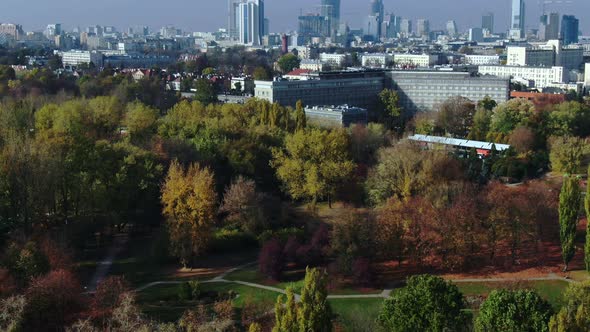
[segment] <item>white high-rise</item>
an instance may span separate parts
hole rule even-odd
[[[511,26],[509,34],[510,38],[517,39],[521,39],[525,38],[525,5],[524,0],[512,0],[512,9]]]
[[[248,45],[258,46],[262,44],[262,37],[268,33],[265,28],[264,4],[264,0],[229,0],[229,34],[231,38],[238,40],[243,44]]]

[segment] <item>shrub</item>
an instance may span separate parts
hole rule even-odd
[[[370,286],[373,281],[373,273],[370,262],[367,258],[357,258],[353,263],[353,277],[354,281],[357,285],[364,286]]]
[[[286,243],[283,251],[284,253],[284,257],[286,262],[293,262],[296,260],[297,256],[297,252],[301,245],[295,236],[290,236]]]
[[[201,295],[202,291],[201,286],[198,280],[191,280],[193,281],[189,281],[188,284],[190,288],[191,298],[194,300],[198,300]]]
[[[178,288],[178,297],[180,301],[188,301],[192,299],[191,288],[188,282],[184,282],[180,284]]]

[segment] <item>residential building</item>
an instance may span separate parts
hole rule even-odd
[[[571,15],[564,15],[562,19],[560,36],[563,41],[565,45],[574,44],[578,43],[579,39],[579,20],[575,16]]]
[[[329,105],[340,105],[345,104],[356,107],[369,108],[373,107],[378,100],[378,95],[384,88],[384,71],[342,71],[335,72],[311,73],[308,80],[276,80],[271,82],[265,81],[255,81],[255,97],[266,100],[272,103],[276,102],[285,106],[295,106],[297,101],[301,100],[304,105],[314,106]]]
[[[103,54],[100,52],[94,51],[74,50],[63,52],[57,54],[61,56],[63,65],[76,67],[83,64],[87,65],[91,63],[99,68],[103,66]]]
[[[586,89],[590,88],[590,63],[585,63],[584,66],[585,70],[584,71],[584,84],[586,88]]]
[[[488,33],[493,34],[494,32],[494,13],[490,12],[489,12],[482,15],[482,23],[481,28],[488,31]]]
[[[552,83],[564,83],[566,74],[563,67],[543,67],[521,66],[486,66],[479,66],[479,73],[483,75],[490,75],[507,79],[511,79],[522,80],[531,82],[531,87],[542,88],[549,86]]]
[[[348,54],[325,53],[321,53],[319,56],[320,61],[322,64],[330,66],[334,68],[341,68],[348,64],[350,61],[350,55]]]
[[[436,111],[440,104],[452,97],[461,96],[467,98],[476,103],[482,100],[487,96],[499,103],[507,101],[509,97],[509,80],[495,77],[480,77],[464,72],[426,71],[412,70],[414,71],[392,71],[387,73],[388,81],[392,88],[397,91],[400,99],[400,106],[406,110],[413,111]]]
[[[393,62],[394,58],[392,54],[384,53],[366,53],[361,56],[361,62],[363,67],[376,68],[384,68]]]
[[[305,111],[308,121],[322,126],[335,127],[333,126],[342,127],[349,127],[354,124],[359,124],[366,125],[368,122],[368,114],[367,109],[345,105],[339,106],[309,106],[305,107]]]
[[[299,68],[301,69],[315,71],[323,71],[324,67],[324,65],[320,60],[304,59],[302,60],[301,60]]]
[[[512,6],[511,11],[512,9],[511,24],[509,34],[510,38],[515,39],[521,39],[525,38],[525,5],[524,0],[512,0]]]
[[[23,30],[21,25],[8,23],[3,23],[1,24],[0,25],[0,35],[4,35],[8,36],[14,40],[17,41],[23,38],[24,38],[25,34]]]
[[[500,65],[500,56],[498,55],[465,55],[465,62],[466,64],[475,65]]]
[[[395,53],[393,61],[396,67],[431,67],[437,64],[438,60],[438,56],[434,55],[424,54],[411,54]]]

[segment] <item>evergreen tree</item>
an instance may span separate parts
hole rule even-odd
[[[311,269],[307,268],[304,286],[301,297],[301,304],[298,313],[299,332],[305,332],[309,331],[324,332],[332,331],[331,314],[331,309],[327,300],[327,274],[316,269]]]
[[[296,131],[304,130],[306,128],[307,124],[306,114],[301,100],[298,100],[296,106]]]
[[[275,332],[298,332],[297,313],[297,305],[295,301],[295,297],[294,290],[289,287],[286,291],[287,299],[286,303],[283,303],[283,297],[282,295],[278,297],[277,302],[275,306],[275,325],[272,331]]]
[[[578,215],[581,202],[581,191],[578,177],[565,176],[563,186],[560,195],[559,216],[560,238],[562,249],[562,255],[565,266],[563,271],[567,271],[568,265],[572,259],[575,253],[575,238],[578,219]]]

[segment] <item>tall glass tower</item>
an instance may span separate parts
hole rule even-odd
[[[521,39],[525,37],[525,5],[524,0],[512,0],[512,12],[510,33],[510,37],[514,39]]]

